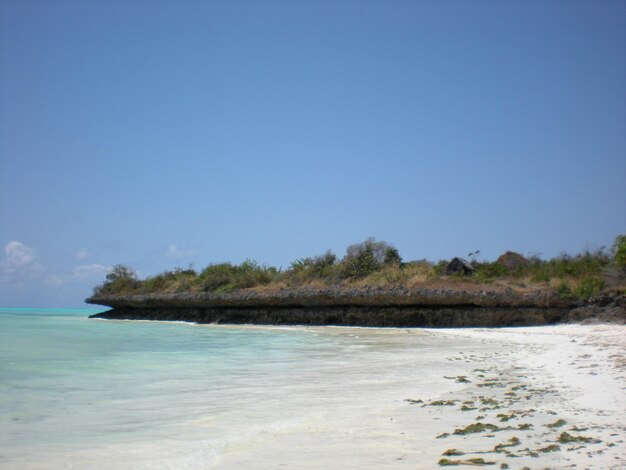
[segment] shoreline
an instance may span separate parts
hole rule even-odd
[[[126,352],[121,362],[112,356],[115,375],[129,373],[136,378],[148,372],[128,396],[107,379],[111,392],[85,407],[86,401],[68,398],[67,408],[76,412],[57,414],[51,407],[49,419],[60,419],[79,414],[102,429],[114,414],[137,426],[132,434],[106,433],[83,439],[83,430],[74,439],[52,447],[54,441],[20,439],[0,460],[0,467],[42,469],[72,464],[95,469],[173,468],[222,469],[241,468],[270,469],[299,467],[308,470],[334,468],[375,468],[385,470],[433,470],[443,460],[476,466],[493,462],[488,468],[564,468],[617,469],[626,466],[626,326],[606,324],[541,326],[537,327],[449,329],[200,324],[122,325],[91,323],[92,332],[120,335],[127,340],[151,337],[148,348],[135,363],[136,354]],[[222,347],[226,358],[238,365],[228,377],[209,365],[219,363]],[[172,337],[177,345],[195,344],[178,357],[172,357],[173,348],[161,348]],[[19,420],[11,425],[44,435],[53,428],[36,428]],[[227,338],[237,337],[244,349],[230,357]],[[254,355],[240,362],[246,344],[254,345]],[[69,426],[77,434],[82,421]],[[75,325],[89,326],[83,317]]]

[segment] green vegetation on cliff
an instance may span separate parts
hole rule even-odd
[[[397,249],[388,243],[371,238],[348,247],[342,259],[329,251],[322,255],[295,260],[286,270],[263,266],[252,260],[247,260],[237,266],[229,263],[212,264],[199,271],[179,268],[139,280],[132,269],[124,265],[116,265],[106,277],[105,282],[94,289],[94,294],[101,295],[196,292],[226,293],[244,289],[298,288],[304,286],[403,286],[410,287],[435,282],[455,283],[461,281],[476,283],[496,283],[517,289],[551,289],[566,297],[587,298],[603,291],[626,292],[626,235],[620,235],[615,241],[610,254],[603,249],[573,256],[564,255],[548,260],[542,260],[537,257],[525,258],[515,253],[508,252],[493,262],[473,260],[469,265],[471,273],[446,274],[450,262],[444,260],[434,263],[425,260],[403,262]]]

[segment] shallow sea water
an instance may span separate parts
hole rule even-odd
[[[399,468],[402,456],[415,450],[400,429],[405,398],[439,396],[455,386],[441,376],[454,375],[458,366],[442,358],[463,348],[469,340],[443,338],[424,330],[311,327],[280,327],[197,325],[176,323],[93,320],[86,317],[95,310],[23,309],[0,309],[0,469],[108,469],[327,468],[342,461],[342,468]]]

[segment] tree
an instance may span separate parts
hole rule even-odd
[[[614,242],[612,252],[613,250],[613,258],[615,263],[621,267],[626,268],[626,235],[620,235],[616,237]]]
[[[116,264],[106,276],[106,283],[113,283],[117,282],[121,280],[136,281],[137,277],[136,273],[133,269],[126,265],[120,264]]]
[[[349,246],[342,261],[344,273],[346,277],[357,278],[365,277],[378,270],[384,265],[400,264],[401,259],[397,249],[383,241],[377,241],[371,237],[363,242]]]

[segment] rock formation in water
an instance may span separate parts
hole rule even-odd
[[[330,325],[396,327],[485,327],[541,325],[572,321],[581,321],[594,318],[622,322],[626,321],[626,295],[605,295],[582,302],[573,298],[565,298],[551,291],[518,292],[511,289],[475,284],[457,288],[358,287],[284,288],[269,291],[245,290],[222,294],[199,292],[94,296],[86,300],[87,303],[108,306],[113,309],[93,316],[98,318],[185,321],[201,323]]]

